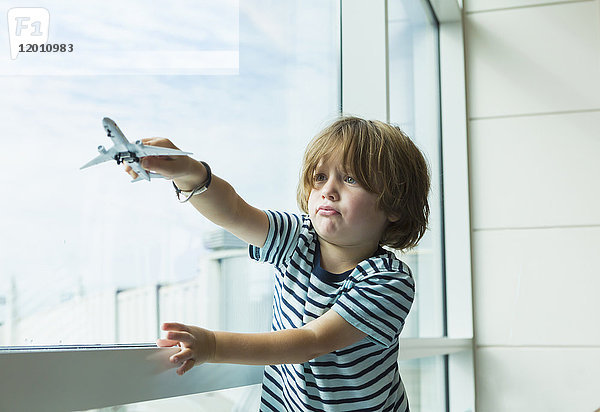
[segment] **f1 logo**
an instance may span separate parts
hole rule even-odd
[[[8,10],[8,22],[9,36],[11,55],[11,59],[16,59],[20,50],[22,50],[23,45],[37,44],[38,45],[46,44],[48,40],[49,24],[49,13],[47,9],[37,7],[35,8],[32,7],[28,8],[12,8]]]

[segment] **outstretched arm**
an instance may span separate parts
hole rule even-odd
[[[207,191],[191,198],[189,202],[208,219],[248,243],[261,247],[263,246],[267,236],[269,227],[268,219],[264,212],[248,204],[240,197],[229,183],[217,176],[213,175],[211,183]],[[207,171],[201,163],[188,156],[149,156],[142,159],[141,166],[145,169],[159,173],[172,180],[181,190],[188,191],[192,190],[206,181]],[[161,138],[142,139],[143,144],[178,149],[170,140]],[[127,165],[125,170],[135,178],[137,174]]]
[[[179,345],[183,348],[171,358],[171,362],[181,365],[176,372],[180,375],[188,371],[195,365],[207,362],[212,363],[228,363],[260,365],[302,363],[320,356],[348,346],[364,338],[367,335],[350,324],[334,311],[330,310],[323,315],[300,328],[262,333],[238,333],[210,331],[202,328],[175,323],[163,323],[163,330],[168,331],[166,339],[157,340],[158,346],[165,347]]]

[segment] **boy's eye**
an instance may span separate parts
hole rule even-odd
[[[315,173],[314,180],[317,182],[324,181],[326,179],[325,175],[321,173],[317,173],[316,175]]]
[[[346,176],[345,181],[350,184],[356,184],[357,182],[354,178],[350,176]]]

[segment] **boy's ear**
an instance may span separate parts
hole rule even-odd
[[[400,216],[396,214],[391,214],[387,216],[388,220],[392,223],[393,223],[399,220],[400,218]]]

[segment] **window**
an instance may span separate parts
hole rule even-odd
[[[444,324],[445,315],[443,281],[443,207],[441,199],[441,141],[438,40],[438,25],[432,11],[426,2],[419,0],[396,0],[388,2],[389,113],[390,121],[399,125],[415,142],[425,154],[431,172],[430,212],[429,229],[415,250],[410,251],[401,257],[412,268],[416,281],[416,296],[403,337],[440,337],[445,335]]]
[[[177,204],[171,184],[165,181],[130,183],[127,175],[111,161],[82,171],[78,168],[96,155],[96,145],[111,147],[100,122],[105,115],[114,119],[130,141],[157,135],[169,137],[181,148],[210,163],[214,173],[228,180],[248,202],[258,207],[295,210],[295,188],[304,145],[321,125],[336,115],[339,105],[339,81],[337,5],[335,1],[275,2],[267,9],[255,1],[194,2],[175,0],[167,7],[141,2],[124,4],[114,1],[79,4],[47,2],[50,19],[50,42],[74,43],[73,54],[20,54],[15,61],[6,58],[1,67],[2,111],[6,116],[3,150],[11,155],[0,166],[0,186],[5,194],[0,225],[0,346],[153,342],[158,336],[158,324],[166,319],[186,321],[218,328],[269,329],[271,297],[269,280],[259,274],[251,282],[242,272],[267,270],[240,256],[245,245],[227,236],[189,206]],[[219,53],[234,57],[219,61]],[[225,302],[235,302],[235,310]]]
[[[443,356],[433,356],[431,357],[419,358],[405,361],[401,361],[399,366],[410,402],[411,411],[446,411],[445,360]]]
[[[0,371],[17,371],[0,391],[0,410],[11,399],[22,409],[36,410],[50,402],[59,410],[110,410],[145,411],[177,407],[181,410],[249,410],[258,401],[260,369],[227,365],[202,365],[186,383],[175,376],[147,372],[147,357],[164,358],[164,351],[151,347],[162,321],[173,320],[235,331],[267,330],[271,319],[271,268],[249,261],[244,244],[211,224],[188,205],[178,205],[168,181],[132,183],[120,169],[109,163],[81,171],[77,168],[96,155],[94,146],[110,144],[101,127],[102,116],[113,117],[130,140],[157,135],[171,138],[179,147],[210,163],[215,174],[227,179],[248,202],[262,208],[296,210],[295,191],[302,152],[308,140],[340,111],[383,119],[399,124],[423,148],[432,170],[431,228],[417,249],[402,256],[416,274],[417,298],[401,337],[400,368],[413,411],[465,411],[472,407],[472,365],[468,350],[471,343],[468,324],[471,312],[457,320],[452,305],[470,293],[468,227],[459,223],[469,208],[456,199],[467,197],[455,188],[467,183],[466,173],[452,162],[463,158],[445,149],[465,144],[464,127],[448,123],[448,96],[454,96],[452,118],[460,118],[460,91],[448,87],[460,85],[462,42],[460,11],[454,4],[454,17],[424,0],[316,0],[263,2],[230,0],[220,2],[176,0],[166,9],[143,2],[89,1],[84,5],[44,1],[38,4],[50,13],[50,42],[71,42],[82,53],[70,55],[22,54],[10,61],[8,45],[0,62],[1,111],[6,114],[3,148],[9,155],[0,165],[0,187],[4,193],[0,226],[0,358]],[[41,404],[27,390],[33,372],[44,385],[37,391]],[[452,253],[445,260],[446,243],[461,230],[468,242],[450,242]],[[89,388],[107,388],[107,394],[89,393]],[[459,254],[467,269],[454,262]],[[42,351],[40,345],[62,345]],[[458,57],[447,58],[453,46]],[[80,344],[110,344],[91,348]]]

